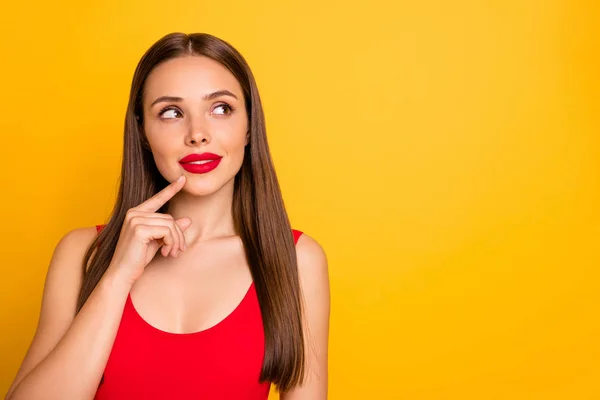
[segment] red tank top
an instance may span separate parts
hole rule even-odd
[[[129,295],[126,301],[121,321],[95,400],[118,399],[136,400],[175,399],[267,400],[269,394],[270,382],[259,383],[259,379],[264,357],[264,334],[261,313],[253,282],[244,298],[232,312],[215,326],[199,332],[184,334],[169,333],[151,326],[138,314]],[[303,232],[293,230],[295,244]],[[104,227],[99,224],[98,232]]]

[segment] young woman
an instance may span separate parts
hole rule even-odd
[[[317,241],[290,227],[268,147],[263,112],[255,80],[244,58],[229,44],[211,35],[173,33],[162,38],[145,53],[135,71],[126,115],[121,183],[115,209],[106,225],[71,230],[58,243],[49,266],[37,331],[6,398],[13,399],[266,399],[272,382],[285,400],[326,399],[329,316],[329,288],[326,256]]]

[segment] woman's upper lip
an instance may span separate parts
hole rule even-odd
[[[222,158],[221,156],[211,153],[202,153],[200,154],[194,153],[186,156],[180,160],[180,163],[187,163],[197,161],[212,160],[216,160]]]

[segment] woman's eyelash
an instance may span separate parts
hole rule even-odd
[[[213,108],[213,111],[218,108],[222,107],[226,109],[225,113],[223,114],[226,115],[231,114],[236,109],[230,105],[226,103],[222,103],[217,105]],[[163,108],[159,113],[159,117],[163,117],[164,113],[168,111],[174,111],[182,115],[182,111],[175,107],[171,106]]]
[[[235,109],[230,105],[226,103],[222,103],[215,106],[215,109],[220,107],[224,107],[228,109],[231,114]]]
[[[180,114],[183,114],[179,109],[175,107],[170,106],[163,109],[159,112],[159,116],[161,116],[162,117],[165,112],[170,111],[175,111]]]

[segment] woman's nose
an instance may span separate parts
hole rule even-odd
[[[209,130],[208,126],[201,116],[192,117],[190,121],[189,130],[186,138],[186,142],[191,145],[196,145],[201,143],[206,144],[210,142],[210,137]]]

